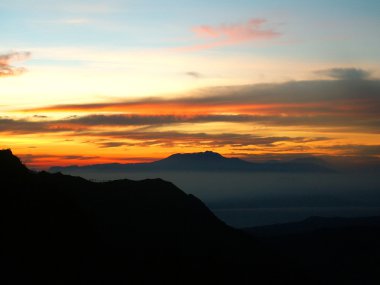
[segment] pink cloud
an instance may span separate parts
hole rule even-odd
[[[239,24],[224,24],[217,26],[202,25],[197,27],[193,28],[193,31],[198,38],[206,39],[206,42],[201,44],[181,48],[181,50],[190,51],[200,50],[205,49],[222,46],[240,44],[246,42],[262,40],[272,39],[280,36],[280,33],[270,29],[264,27],[266,20],[264,19],[251,19],[245,23]]]
[[[0,77],[13,76],[15,76],[25,72],[25,69],[21,67],[14,67],[9,64],[13,61],[17,61],[26,59],[30,56],[30,52],[13,52],[5,54],[0,54]]]

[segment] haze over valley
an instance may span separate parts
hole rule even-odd
[[[368,171],[360,170],[353,171],[336,167],[323,160],[310,157],[281,161],[271,161],[251,163],[247,161],[234,158],[226,158],[216,153],[208,151],[200,153],[184,154],[177,154],[156,162],[139,164],[105,164],[84,166],[52,167],[50,171],[80,176],[95,181],[106,181],[126,178],[136,180],[140,180],[148,178],[161,178],[172,182],[186,192],[201,198],[217,216],[232,226],[241,227],[296,221],[312,216],[345,216],[350,217],[380,215],[380,181],[377,170]]]

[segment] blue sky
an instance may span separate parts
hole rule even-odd
[[[379,1],[356,1],[352,0],[336,1],[196,1],[43,1],[22,1],[18,0],[0,3],[1,23],[5,28],[2,33],[3,46],[10,48],[20,48],[24,46],[55,45],[95,46],[133,48],[147,48],[177,46],[186,41],[191,41],[191,28],[200,24],[216,25],[226,23],[239,23],[251,18],[266,18],[269,25],[284,34],[281,41],[298,43],[304,50],[300,53],[310,56],[323,45],[330,49],[338,49],[348,45],[356,48],[356,53],[360,55],[377,56],[375,52],[380,46],[378,36],[380,5]],[[276,53],[296,56],[299,52],[295,49],[291,52],[278,48]],[[318,53],[321,58],[324,53]]]

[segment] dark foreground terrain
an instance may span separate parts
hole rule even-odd
[[[280,254],[289,257],[295,263],[299,262],[303,264],[303,269],[322,281],[321,284],[380,284],[380,216],[375,217],[345,218],[337,218],[311,217],[301,222],[264,226],[245,229],[245,230],[268,247]]]
[[[380,280],[379,244],[380,236],[378,223],[362,226],[330,228],[316,231],[281,235],[276,237],[233,229],[216,218],[199,199],[183,192],[171,183],[158,179],[138,181],[124,180],[100,183],[91,182],[81,178],[64,175],[30,171],[7,149],[0,152],[0,178],[1,182],[0,201],[0,252],[1,284],[338,284],[378,284]]]

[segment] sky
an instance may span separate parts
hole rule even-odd
[[[380,1],[332,0],[328,1],[264,0],[209,1],[187,0],[132,1],[127,0],[87,1],[14,0],[0,2],[0,24],[2,28],[0,43],[0,148],[10,148],[29,165],[36,168],[47,168],[53,165],[77,165],[114,162],[126,163],[152,161],[176,153],[212,150],[231,157],[241,157],[251,160],[288,158],[298,156],[345,157],[355,160],[380,158],[380,8]]]

